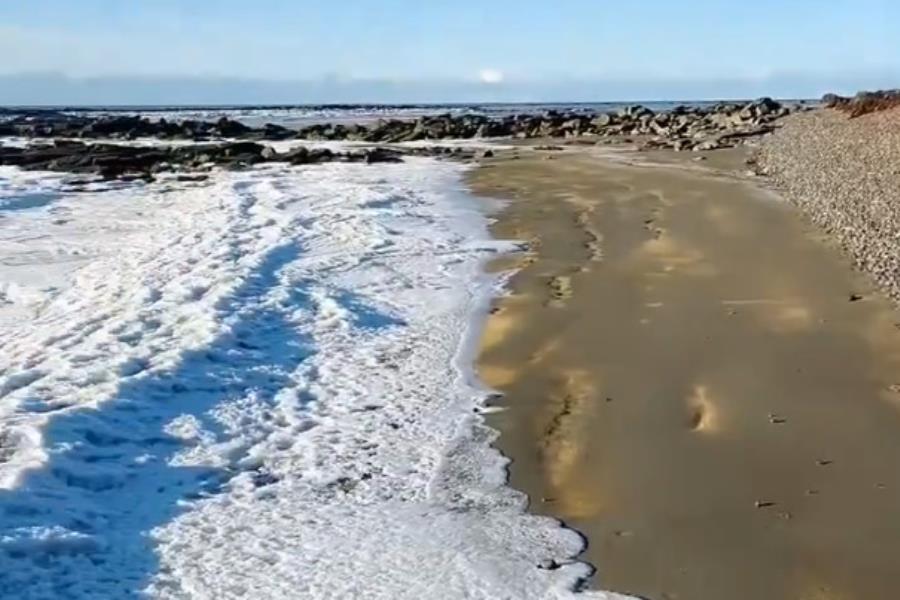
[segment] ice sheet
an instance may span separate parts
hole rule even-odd
[[[0,470],[0,598],[132,598],[141,590],[155,598],[565,598],[590,568],[572,559],[582,547],[581,537],[550,519],[525,514],[525,498],[505,485],[504,459],[489,445],[495,434],[482,424],[479,410],[488,393],[471,376],[472,348],[496,279],[483,273],[483,262],[510,245],[490,239],[482,203],[466,195],[459,180],[464,166],[413,158],[399,165],[333,164],[298,168],[276,165],[243,172],[216,172],[209,182],[185,184],[171,180],[70,194],[21,210],[0,213]],[[0,190],[59,190],[57,176],[0,172]]]

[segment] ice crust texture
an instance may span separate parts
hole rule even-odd
[[[208,183],[162,181],[66,192],[58,176],[0,172],[0,573],[0,598],[564,598],[590,568],[573,560],[583,544],[579,536],[550,519],[527,515],[525,498],[505,485],[504,459],[489,446],[494,436],[477,414],[486,394],[470,373],[479,326],[498,281],[483,272],[483,263],[510,245],[489,238],[483,203],[468,196],[461,185],[462,166],[414,158],[398,165],[325,165],[299,169],[279,166],[240,172],[216,172]],[[44,194],[23,207],[21,198]]]

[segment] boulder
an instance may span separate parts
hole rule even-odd
[[[739,114],[741,118],[747,120],[766,116],[776,112],[782,108],[781,104],[767,97],[764,97],[749,103],[742,108]]]
[[[827,93],[821,98],[821,103],[826,107],[831,108],[848,103],[850,100],[849,98],[832,93]]]
[[[367,164],[380,163],[396,163],[403,162],[402,155],[397,151],[385,148],[375,148],[370,150],[365,151],[363,155],[363,159]]]
[[[289,139],[295,136],[296,132],[285,127],[267,122],[263,127],[261,132],[260,139],[276,141],[285,140]]]
[[[619,116],[627,118],[637,118],[646,115],[652,115],[654,114],[652,110],[642,105],[631,105],[625,107],[618,112]]]
[[[260,155],[263,160],[272,160],[276,158],[278,154],[275,149],[270,146],[265,146],[261,152]]]
[[[224,116],[215,123],[215,132],[221,137],[234,138],[238,138],[243,136],[252,130],[251,128],[239,122]]]
[[[305,147],[301,146],[292,149],[285,153],[281,154],[276,157],[277,160],[290,163],[296,165],[307,164],[309,162],[309,150]]]
[[[591,120],[590,124],[595,130],[599,130],[609,126],[609,125],[613,124],[614,120],[613,116],[609,113],[602,113],[597,116]]]

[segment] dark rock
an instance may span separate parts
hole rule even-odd
[[[521,138],[577,138],[590,134],[612,139],[619,144],[633,136],[654,137],[658,140],[646,143],[646,147],[686,149],[738,144],[773,130],[773,123],[793,110],[769,98],[763,98],[747,103],[731,102],[699,107],[678,106],[658,114],[641,105],[627,106],[617,113],[589,113],[581,111],[548,111],[544,114],[520,114],[497,117],[469,114],[443,114],[423,116],[414,120],[383,119],[367,125],[319,123],[294,131],[279,125],[267,124],[260,128],[253,128],[226,117],[214,122],[188,120],[173,122],[130,116],[75,116],[47,110],[17,113],[0,123],[0,134],[31,138],[132,139],[138,137],[154,137],[162,139],[204,141],[224,137],[238,140],[229,144],[196,144],[183,149],[154,150],[168,155],[164,158],[141,150],[106,149],[107,157],[100,148],[70,150],[56,143],[42,149],[34,147],[22,152],[6,149],[0,151],[0,160],[5,164],[27,164],[34,168],[95,171],[103,166],[110,175],[118,169],[155,171],[184,166],[198,167],[207,163],[238,168],[269,161],[305,164],[337,160],[361,160],[376,162],[398,160],[398,154],[384,153],[335,154],[325,151],[300,148],[281,154],[259,143],[266,140],[302,139],[325,140],[355,140],[386,144],[417,140],[464,139],[502,137]],[[456,153],[442,149],[432,150],[404,150],[404,154],[415,153],[432,156],[449,152],[454,158],[467,159],[475,157],[472,151]],[[881,102],[885,97],[869,94],[856,99],[864,103]]]
[[[334,158],[335,154],[330,149],[324,148],[316,148],[308,151],[307,162],[312,164],[317,163],[331,162]]]
[[[538,564],[538,568],[544,570],[556,570],[561,568],[562,564],[553,559],[544,559]]]
[[[364,154],[364,160],[367,164],[380,163],[396,163],[403,162],[402,155],[397,151],[385,148],[377,148],[366,151]]]
[[[206,181],[209,176],[205,174],[181,174],[176,177],[176,181],[183,182],[199,182]]]
[[[296,135],[296,132],[285,127],[269,123],[266,123],[260,133],[259,139],[277,141],[290,139]]]
[[[219,136],[224,137],[238,138],[253,130],[251,128],[239,122],[232,120],[224,116],[216,122],[215,128]]]
[[[233,156],[243,156],[252,155],[261,156],[266,147],[254,142],[234,142],[217,147],[222,149],[223,154],[228,157]]]
[[[103,179],[136,180],[152,181],[155,173],[170,170],[197,169],[209,164],[229,168],[241,168],[264,162],[285,162],[296,165],[338,161],[375,163],[402,162],[403,151],[384,148],[375,148],[353,153],[335,153],[328,149],[299,147],[280,154],[270,147],[253,142],[236,142],[220,144],[203,144],[168,147],[143,147],[101,143],[64,142],[56,144],[35,144],[25,148],[0,147],[0,165],[14,165],[26,169],[36,169],[80,173],[94,173]]]
[[[822,97],[821,101],[824,106],[828,108],[832,108],[849,102],[851,99],[832,93],[827,93]]]
[[[307,164],[309,161],[309,151],[306,147],[300,146],[301,147],[294,148],[287,152],[278,156],[277,159],[286,162],[296,165],[303,164]]]
[[[641,105],[630,105],[632,106],[627,106],[619,111],[619,116],[627,118],[637,118],[645,115],[649,116],[653,116],[653,111]]]

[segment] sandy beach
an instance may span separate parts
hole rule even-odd
[[[900,319],[888,300],[840,253],[837,242],[803,219],[790,204],[751,180],[742,149],[714,152],[701,162],[691,153],[611,153],[598,148],[570,146],[556,152],[522,149],[517,160],[502,154],[472,173],[469,184],[481,195],[509,200],[491,229],[497,238],[528,241],[530,251],[496,262],[495,269],[519,268],[508,284],[509,294],[497,302],[484,334],[478,370],[485,382],[503,393],[490,424],[500,431],[499,447],[510,459],[511,486],[529,493],[532,511],[557,517],[585,535],[589,544],[582,558],[598,567],[593,586],[654,599],[842,599],[894,597],[900,581],[895,559],[900,549],[900,480],[895,461],[900,452]]]
[[[453,112],[356,124],[247,125],[225,109],[217,120],[165,120],[139,114],[0,111],[0,364],[0,597],[65,598],[127,597],[380,598],[795,600],[893,599],[900,580],[894,559],[900,549],[900,319],[890,300],[900,284],[898,234],[895,113],[860,115],[761,98],[750,101],[615,107]],[[835,101],[855,114],[883,100],[876,96]]]
[[[632,2],[623,10],[595,0],[487,2],[143,2],[32,0],[0,5],[0,600],[900,600],[900,34],[900,2]]]

